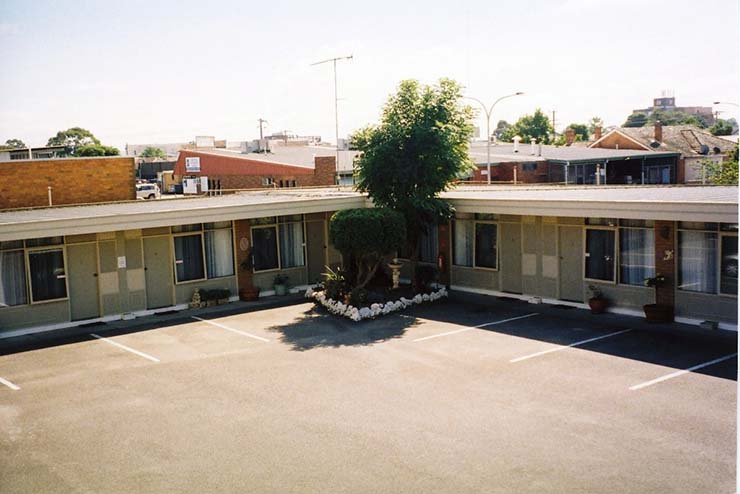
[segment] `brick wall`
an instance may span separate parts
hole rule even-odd
[[[136,199],[135,186],[135,166],[133,157],[98,157],[94,158],[72,158],[41,160],[21,160],[0,163],[0,209],[42,206],[48,206],[48,196],[47,187],[51,185],[53,205],[74,204],[130,200]]]
[[[251,269],[246,270],[242,269],[241,264],[251,256],[251,239],[250,220],[236,220],[234,224],[236,251],[237,279],[239,290],[249,290],[253,288],[253,273]]]

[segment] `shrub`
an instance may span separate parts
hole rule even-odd
[[[201,301],[205,302],[208,301],[225,299],[229,297],[231,293],[229,289],[201,289],[199,290]]]
[[[423,291],[428,289],[430,284],[437,279],[438,271],[436,267],[429,265],[419,265],[416,267],[415,278],[418,289]]]

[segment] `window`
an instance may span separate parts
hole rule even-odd
[[[262,180],[262,185],[265,186],[270,186],[274,185],[274,179],[271,177],[263,177]]]
[[[252,251],[254,268],[254,272],[276,269],[286,269],[305,265],[305,250],[303,230],[303,218],[301,214],[292,216],[260,218],[252,221]]]
[[[453,265],[472,267],[473,265],[474,226],[474,222],[469,220],[455,220],[453,227]]]
[[[476,222],[475,227],[475,266],[497,269],[497,225],[493,223],[482,223]]]
[[[19,250],[12,250],[0,251],[0,307],[23,305],[28,303],[28,299],[25,258],[22,241]],[[4,247],[0,242],[0,248]],[[13,245],[5,245],[10,248]]]
[[[637,220],[621,220],[619,232],[619,282],[624,284],[644,286],[644,279],[655,276],[654,224],[650,222]]]
[[[186,225],[172,227],[173,233],[185,233],[173,236],[175,252],[175,270],[177,283],[197,280],[210,279],[234,275],[234,265],[233,242],[231,221],[213,223]]]
[[[679,224],[678,241],[678,289],[685,291],[713,294],[737,295],[738,257],[737,224],[702,223],[696,222],[683,222]]]
[[[434,224],[426,224],[426,231],[423,231],[419,241],[419,261],[427,263],[436,263],[437,261],[439,244],[438,237],[438,225]]]
[[[608,229],[596,229],[588,228],[586,232],[585,273],[585,278],[595,280],[614,281],[615,235],[615,231]]]
[[[31,285],[31,298],[35,302],[67,298],[66,279],[63,250],[59,248],[34,250],[28,252],[28,260]]]

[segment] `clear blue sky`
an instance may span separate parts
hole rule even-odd
[[[0,6],[0,90],[4,98],[0,114],[0,142],[17,137],[32,145],[41,145],[58,130],[78,125],[92,130],[106,144],[189,141],[197,134],[239,140],[257,137],[259,116],[270,121],[269,132],[288,129],[301,134],[319,134],[334,141],[332,72],[329,65],[310,67],[310,63],[338,55],[354,54],[354,60],[340,64],[340,136],[377,120],[383,103],[401,79],[414,78],[429,83],[447,76],[465,84],[467,94],[488,101],[517,90],[528,94],[498,105],[494,118],[511,121],[539,107],[548,112],[556,110],[559,127],[600,115],[607,124],[621,124],[632,108],[645,107],[664,89],[674,90],[678,104],[710,106],[715,100],[738,102],[739,45],[737,0],[622,0],[618,2],[596,0],[411,2],[376,0],[359,3],[317,0],[312,2],[68,1],[63,2],[3,0]],[[724,116],[737,116],[735,107],[726,106]]]

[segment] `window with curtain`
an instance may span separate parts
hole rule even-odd
[[[436,263],[438,255],[438,226],[435,224],[428,224],[420,239],[419,252],[419,259],[421,262]]]
[[[721,257],[720,286],[720,293],[732,295],[737,295],[738,287],[738,236],[723,235],[721,238]]]
[[[586,251],[585,256],[586,274],[586,278],[590,279],[610,281],[614,281],[615,241],[615,230],[586,229]]]
[[[687,291],[707,293],[716,293],[717,281],[717,258],[718,236],[716,232],[694,231],[678,231],[678,289]]]
[[[28,303],[28,298],[26,276],[25,258],[23,250],[16,250],[12,251],[0,251],[0,308],[8,306],[23,305]]]
[[[474,225],[473,221],[463,220],[455,220],[453,227],[453,264],[460,266],[473,267]]]
[[[205,274],[203,262],[203,254],[202,237],[200,234],[192,235],[178,236],[174,237],[175,255],[176,277],[177,282],[181,282],[201,279],[205,279]]]
[[[205,235],[206,271],[209,279],[234,275],[234,264],[233,249],[232,232],[230,228],[207,230]]]
[[[475,267],[497,268],[497,225],[488,223],[475,223]]]
[[[289,223],[283,223],[279,225],[280,255],[280,264],[282,269],[303,266],[305,265],[304,250],[303,227],[302,222],[293,222]]]
[[[645,278],[654,277],[655,271],[654,230],[645,228],[620,228],[620,234],[619,279],[620,283],[625,284],[643,286]]]
[[[254,261],[254,271],[261,271],[279,268],[277,236],[277,226],[252,228],[252,253]]]
[[[32,300],[36,302],[41,301],[67,298],[66,277],[63,252],[61,248],[55,249],[29,251],[28,256],[29,270],[31,282],[31,290]]]

